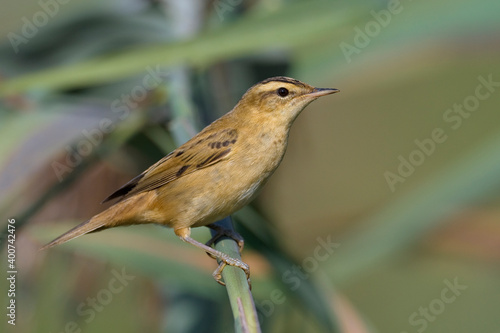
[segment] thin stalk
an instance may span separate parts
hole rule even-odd
[[[260,333],[261,331],[256,310],[255,305],[248,281],[245,273],[241,268],[230,266],[226,266],[222,273],[228,294],[235,323],[235,332],[254,333]],[[234,258],[241,259],[238,245],[233,239],[222,237],[216,241],[215,246],[216,249],[229,255]],[[229,217],[215,223],[227,230],[234,230],[231,218]],[[212,230],[212,235],[216,235],[216,231]]]

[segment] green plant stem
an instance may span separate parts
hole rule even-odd
[[[222,272],[222,274],[227,290],[235,323],[235,332],[256,333],[261,332],[254,301],[251,293],[250,288],[245,272],[241,268],[230,266],[226,266]],[[241,259],[238,245],[233,239],[222,237],[215,242],[215,248],[220,251],[225,253],[236,259]],[[234,231],[231,218],[229,217],[215,223],[227,230]],[[212,235],[216,235],[216,231],[212,230]]]

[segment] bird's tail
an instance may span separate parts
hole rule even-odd
[[[66,242],[88,233],[92,232],[105,227],[105,220],[98,217],[98,215],[78,225],[55,239],[49,243],[40,248],[40,251],[44,250],[49,248]]]

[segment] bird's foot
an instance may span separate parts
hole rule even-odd
[[[211,257],[219,261],[219,264],[216,270],[212,274],[216,281],[222,285],[226,285],[225,284],[222,278],[222,272],[226,265],[237,267],[241,269],[245,272],[248,282],[250,288],[251,288],[250,279],[250,270],[248,265],[241,260],[230,256],[205,244],[201,243],[190,237],[190,228],[184,228],[182,229],[174,229],[175,233],[184,241],[193,245],[205,251]],[[242,240],[241,236],[238,235],[240,238]]]
[[[249,266],[241,260],[230,257],[226,255],[225,256],[217,257],[220,261],[219,265],[212,275],[216,281],[220,284],[224,286],[226,285],[222,278],[222,272],[226,265],[234,266],[239,268],[243,270],[245,272],[249,286],[251,290],[250,271]]]

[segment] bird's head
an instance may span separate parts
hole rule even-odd
[[[253,115],[256,113],[261,115],[265,119],[273,118],[291,124],[301,111],[310,103],[319,97],[339,92],[339,89],[327,88],[316,88],[298,80],[287,77],[280,76],[270,78],[262,81],[249,88],[235,108],[235,111]]]

